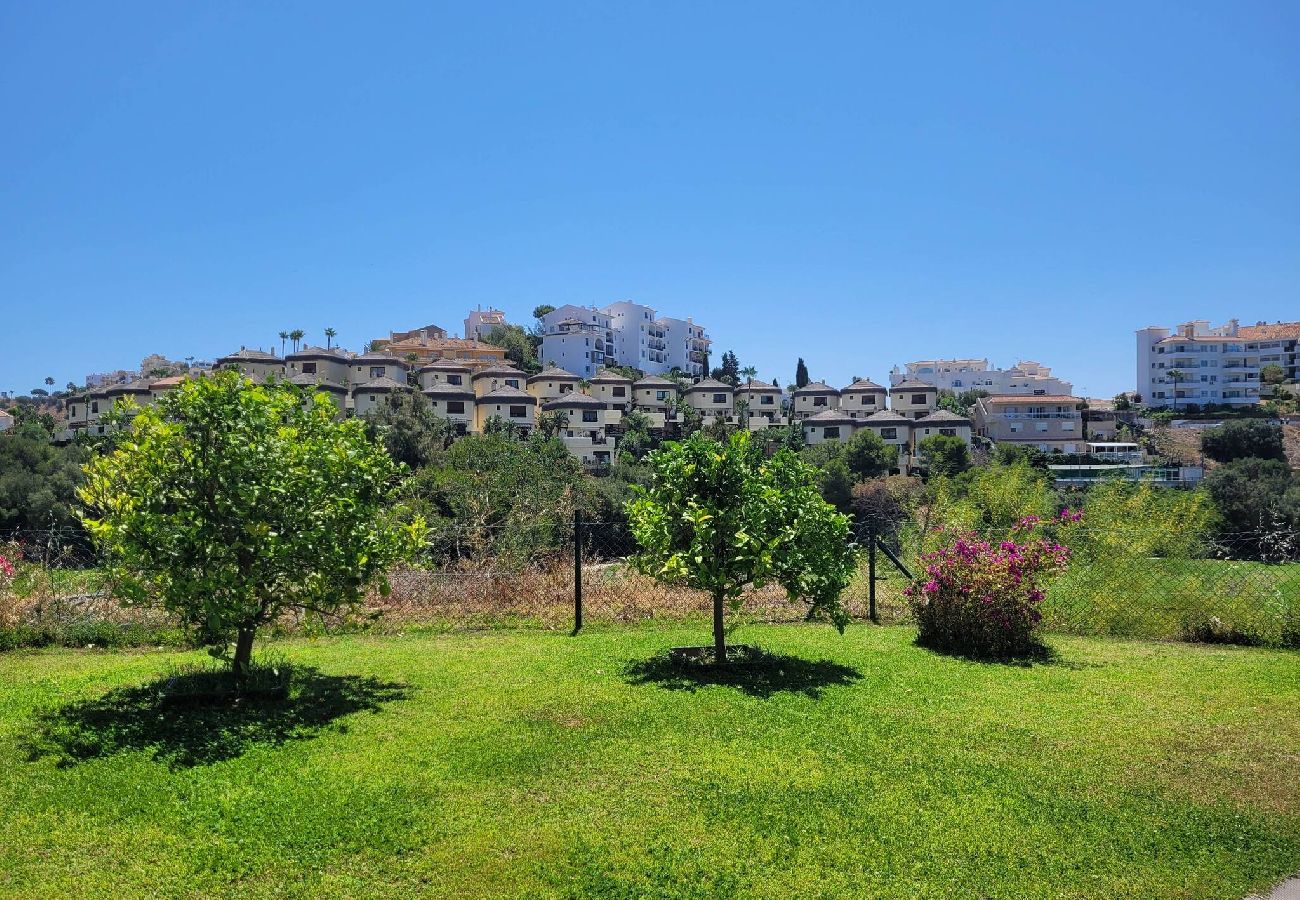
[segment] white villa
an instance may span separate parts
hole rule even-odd
[[[891,387],[906,382],[922,382],[938,388],[960,393],[972,390],[982,390],[993,395],[1021,394],[1026,395],[1071,394],[1074,385],[1051,374],[1051,369],[1035,361],[1021,360],[1009,369],[990,368],[989,359],[944,359],[924,360],[906,363],[904,370],[895,365],[890,374]]]

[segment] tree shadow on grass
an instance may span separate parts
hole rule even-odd
[[[287,693],[248,696],[212,695],[212,672],[193,672],[162,678],[140,686],[116,689],[96,699],[76,702],[38,715],[35,732],[26,745],[31,762],[52,755],[61,767],[132,751],[151,751],[154,759],[176,770],[234,759],[255,746],[274,746],[311,738],[341,718],[360,711],[378,711],[383,704],[409,697],[407,685],[354,675],[327,675],[312,667],[293,666]]]
[[[1023,668],[1030,668],[1036,665],[1060,666],[1066,668],[1084,668],[1081,664],[1069,661],[1062,657],[1056,649],[1044,643],[1037,641],[1023,651],[1012,654],[983,654],[962,648],[950,647],[924,641],[919,636],[914,642],[915,646],[937,654],[971,662],[990,665],[999,665]]]
[[[813,699],[819,698],[826,687],[849,684],[860,679],[861,674],[857,669],[827,660],[810,661],[798,657],[739,647],[730,653],[728,664],[720,666],[707,662],[681,662],[667,654],[629,663],[623,672],[627,682],[636,685],[654,684],[668,690],[693,692],[710,685],[719,685],[734,688],[749,696],[766,699],[777,693],[799,693]]]

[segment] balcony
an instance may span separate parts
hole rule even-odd
[[[991,416],[989,418],[1008,420],[1047,419],[1078,420],[1082,418],[1079,411],[1072,412],[1016,413],[1004,413]]]

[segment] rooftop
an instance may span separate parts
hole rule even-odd
[[[840,394],[839,390],[834,388],[823,382],[818,381],[806,384],[803,388],[797,388],[794,392],[794,396],[814,394]]]
[[[538,381],[549,380],[569,381],[576,382],[581,380],[577,375],[573,373],[556,366],[549,366],[544,368],[536,374],[528,377],[528,383],[531,384]]]

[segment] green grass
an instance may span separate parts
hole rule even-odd
[[[345,637],[277,642],[272,651],[302,669],[293,699],[217,707],[163,702],[157,689],[141,687],[201,653],[44,650],[0,655],[0,893],[18,897],[228,896],[635,897],[1150,897],[1241,898],[1300,867],[1300,655],[1285,651],[1054,637],[1055,661],[1024,666],[983,664],[937,656],[914,646],[906,628],[756,626],[735,637],[788,658],[748,676],[711,684],[663,667],[656,653],[704,637],[699,630],[610,629],[574,637],[537,632]]]

